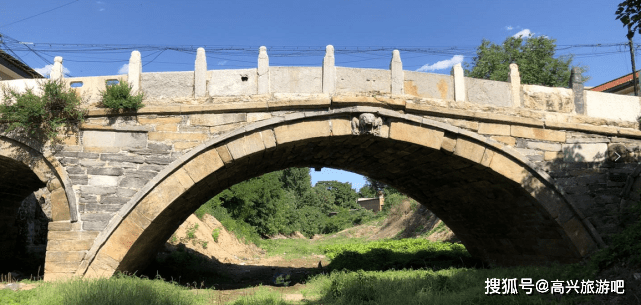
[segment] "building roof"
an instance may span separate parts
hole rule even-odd
[[[8,69],[21,76],[25,78],[43,78],[43,76],[39,73],[19,60],[0,49],[0,64]]]
[[[606,92],[611,91],[615,89],[620,89],[628,86],[632,86],[632,82],[633,78],[632,73],[628,74],[620,77],[602,84],[594,87],[589,90],[593,91]],[[637,77],[639,79],[639,71],[636,71]]]

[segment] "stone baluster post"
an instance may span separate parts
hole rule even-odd
[[[511,93],[512,104],[515,109],[521,107],[521,81],[519,72],[518,65],[512,62],[509,66],[510,69],[509,74],[509,79],[510,83]]]
[[[50,79],[52,80],[56,80],[63,79],[64,77],[63,58],[60,56],[56,56],[54,59],[54,63],[50,73]]]
[[[404,79],[404,74],[402,66],[402,62],[400,56],[400,52],[397,50],[393,50],[392,59],[390,63],[391,77],[391,93],[394,97],[394,95],[403,95]]]
[[[452,67],[451,74],[454,79],[454,97],[455,101],[460,102],[464,102],[466,99],[466,92],[464,74],[462,66],[460,62]]]
[[[584,86],[581,79],[581,69],[578,67],[573,67],[571,71],[571,75],[570,79],[569,84],[570,89],[572,89],[574,97],[574,102],[575,110],[576,114],[585,114]]]
[[[257,71],[258,83],[258,94],[268,94],[270,85],[269,81],[269,58],[267,54],[266,47],[262,45],[259,50],[258,65]]]
[[[136,51],[132,51],[131,56],[129,61],[128,72],[128,82],[132,87],[132,94],[137,94],[141,88],[142,68],[141,55],[139,51],[135,50]]]
[[[326,52],[325,56],[323,60],[322,77],[322,87],[323,93],[331,95],[335,93],[336,83],[336,73],[334,51],[334,47],[331,45],[326,45]]]
[[[205,50],[204,48],[197,48],[197,54],[195,62],[194,79],[194,97],[202,97],[207,95],[207,89],[206,85],[207,81],[207,66]]]

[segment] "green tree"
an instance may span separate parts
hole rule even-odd
[[[391,186],[376,180],[369,177],[365,177],[366,183],[359,191],[359,195],[362,197],[372,198],[378,196],[379,191],[383,192],[386,197],[392,194],[396,194],[401,193]]]
[[[516,63],[519,67],[519,71],[522,83],[548,86],[553,87],[566,87],[570,80],[572,55],[555,57],[556,45],[556,40],[543,36],[535,37],[531,36],[527,37],[508,37],[500,46],[484,39],[478,48],[471,64],[466,64],[465,74],[469,77],[501,81],[508,81],[510,63]],[[588,69],[584,67],[580,67],[583,72]],[[583,77],[584,81],[588,79]]]
[[[235,219],[240,219],[254,226],[261,235],[266,236],[271,236],[283,231],[289,224],[286,215],[286,210],[293,208],[287,204],[293,199],[288,197],[287,192],[283,189],[282,182],[279,181],[280,172],[272,172],[234,185],[216,196],[221,202],[222,206],[228,210]]]
[[[619,3],[615,13],[616,19],[621,21],[624,27],[628,27],[628,31],[627,35],[628,39],[632,39],[636,31],[641,34],[641,0],[627,0]]]
[[[357,203],[358,194],[356,192],[352,187],[351,183],[344,183],[336,181],[320,181],[316,183],[315,188],[318,188],[328,190],[334,197],[334,204],[339,207],[346,208],[357,208],[359,207]]]
[[[634,87],[634,95],[639,96],[639,91],[637,78],[636,69],[633,41],[633,37],[637,30],[641,35],[641,28],[639,27],[641,22],[641,0],[626,0],[619,4],[615,13],[616,15],[616,19],[620,20],[628,30],[626,36],[628,38],[628,42],[631,58],[632,71]]]

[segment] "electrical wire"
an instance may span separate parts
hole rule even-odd
[[[52,11],[66,6],[76,2],[80,0],[75,0],[70,2],[54,8],[37,14],[32,16],[21,19],[7,24],[1,25],[0,28],[15,24],[32,18],[39,16]]]

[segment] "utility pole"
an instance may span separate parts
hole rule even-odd
[[[628,26],[628,34],[627,36],[629,40],[629,46],[631,58],[633,81],[634,96],[639,96],[639,91],[637,78],[636,74],[635,59],[635,55],[633,42],[632,38],[633,38],[634,33],[631,29],[631,23],[629,23]]]

